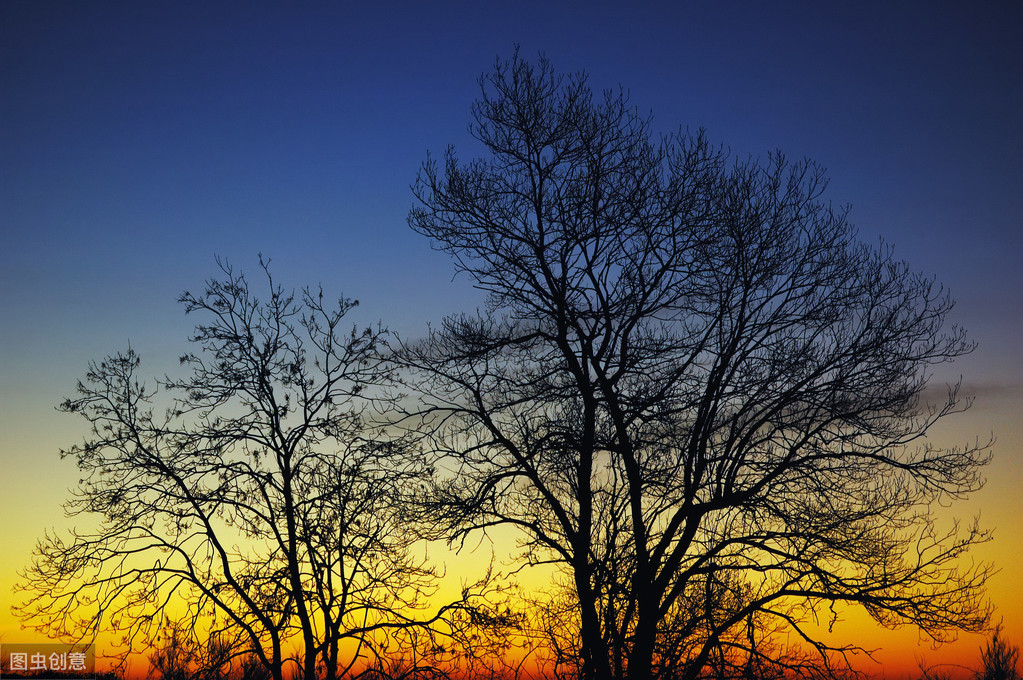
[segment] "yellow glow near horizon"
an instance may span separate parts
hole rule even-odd
[[[994,623],[1002,621],[1007,639],[1018,643],[1023,640],[1023,612],[1018,605],[1023,599],[1023,568],[1016,554],[1023,541],[1021,494],[1023,479],[1017,460],[1023,448],[1023,434],[1015,425],[1016,410],[1013,404],[988,404],[948,421],[934,437],[951,444],[958,438],[967,442],[994,430],[998,435],[993,463],[986,471],[988,483],[985,489],[965,502],[953,505],[947,512],[966,520],[979,513],[983,526],[995,529],[995,540],[972,551],[974,560],[993,563],[1000,571],[990,580],[988,593],[995,606]],[[27,565],[36,538],[45,530],[67,531],[68,525],[59,506],[78,477],[73,461],[57,459],[56,449],[81,437],[70,429],[42,434],[39,442],[19,442],[19,455],[11,458],[2,480],[3,548],[0,552],[0,592],[4,593],[0,610],[0,643],[50,642],[46,636],[24,628],[10,612],[18,571]],[[869,674],[892,679],[919,677],[919,667],[943,664],[976,667],[984,636],[964,635],[957,642],[935,649],[912,628],[889,631],[877,626],[860,609],[843,609],[830,639],[878,649],[876,663],[860,658],[856,665]],[[499,531],[457,556],[441,546],[431,546],[430,557],[447,566],[446,577],[437,596],[440,600],[457,592],[462,582],[477,579],[489,561],[492,550],[496,555],[495,569],[508,571],[515,550],[513,533]],[[525,570],[517,578],[525,591],[540,592],[551,585],[550,569]],[[96,642],[98,655],[114,646],[111,634],[103,633]],[[132,657],[129,667],[131,674],[144,675],[145,657]]]

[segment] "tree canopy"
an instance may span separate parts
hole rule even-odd
[[[452,257],[456,270],[488,295],[484,309],[448,318],[420,339],[402,340],[377,327],[347,327],[352,299],[327,303],[321,290],[284,291],[263,261],[265,298],[229,265],[199,293],[180,296],[187,312],[202,315],[179,375],[145,383],[132,348],[94,364],[61,409],[84,417],[91,430],[82,443],[64,450],[84,474],[67,507],[72,517],[99,520],[41,540],[25,578],[20,616],[45,631],[80,640],[103,626],[120,632],[127,651],[150,646],[162,631],[169,643],[150,658],[170,678],[206,664],[212,678],[234,657],[248,676],[283,680],[290,659],[305,679],[351,677],[371,661],[377,675],[441,677],[444,663],[496,675],[498,664],[476,661],[499,651],[508,632],[546,646],[558,677],[625,680],[833,675],[861,648],[819,634],[845,606],[860,607],[883,626],[913,625],[935,640],[987,627],[990,612],[982,591],[991,568],[962,559],[989,535],[976,524],[943,524],[933,509],[979,489],[990,446],[943,447],[929,437],[934,424],[970,405],[956,382],[935,390],[933,372],[974,349],[964,330],[949,322],[954,300],[933,278],[916,273],[887,246],[862,243],[845,210],[833,207],[822,167],[778,154],[734,159],[701,131],[657,135],[620,90],[594,94],[584,74],[559,75],[544,57],[533,63],[516,56],[482,77],[470,129],[485,155],[463,163],[452,149],[425,162],[415,184],[409,226]],[[550,590],[524,599],[520,611],[495,607],[490,574],[441,607],[429,602],[442,576],[416,542],[440,537],[457,544],[496,527],[512,528],[520,538],[520,568],[547,564],[559,573]],[[1001,646],[987,658],[1010,659]]]
[[[41,541],[26,576],[20,614],[33,625],[65,638],[90,638],[100,627],[120,632],[125,651],[151,649],[163,629],[173,631],[170,653],[153,656],[180,674],[190,662],[180,652],[217,641],[217,667],[237,656],[261,664],[274,680],[283,680],[286,662],[293,660],[304,677],[340,678],[373,662],[394,635],[450,638],[462,631],[475,589],[466,585],[460,599],[427,616],[423,609],[437,588],[438,571],[414,550],[416,517],[399,500],[427,474],[403,438],[386,435],[366,417],[368,408],[383,404],[378,388],[391,370],[380,354],[384,329],[348,327],[344,318],[357,303],[344,297],[329,305],[320,289],[304,289],[298,297],[277,284],[263,262],[267,296],[261,299],[242,274],[222,262],[223,278],[209,280],[203,294],[184,293],[180,299],[187,312],[203,315],[191,339],[197,350],[180,357],[185,376],[158,380],[152,388],[139,378],[140,357],[131,349],[94,364],[61,409],[82,416],[91,425],[91,436],[61,454],[75,459],[84,476],[67,507],[71,516],[86,520],[66,538],[52,534]],[[87,532],[90,517],[99,518],[98,528]]]
[[[824,643],[811,624],[838,602],[861,606],[882,625],[914,624],[934,639],[985,625],[984,567],[958,566],[965,551],[988,536],[974,525],[942,532],[930,508],[980,488],[987,447],[940,448],[926,438],[934,423],[966,406],[956,384],[935,404],[928,389],[931,368],[972,351],[972,343],[947,319],[954,303],[942,287],[896,259],[890,247],[863,245],[844,212],[827,202],[825,172],[811,161],[791,162],[778,152],[762,159],[732,159],[700,132],[657,136],[621,92],[592,93],[583,74],[560,76],[544,58],[532,64],[517,55],[483,77],[470,128],[486,155],[463,163],[453,149],[424,163],[409,224],[454,259],[455,269],[488,295],[486,310],[450,318],[423,340],[404,344],[398,353],[426,404],[410,419],[452,474],[435,485],[429,509],[445,520],[453,541],[500,524],[520,529],[524,558],[561,567],[574,605],[562,623],[575,632],[579,644],[562,658],[588,678],[694,678],[712,668],[723,678],[773,667],[808,671],[857,648]],[[787,629],[817,650],[818,660],[766,647],[771,632]]]

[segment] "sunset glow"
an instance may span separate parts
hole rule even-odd
[[[0,645],[57,643],[11,610],[24,602],[36,544],[50,536],[84,535],[100,526],[94,515],[66,516],[64,506],[85,475],[69,452],[90,438],[87,421],[58,409],[95,361],[119,352],[142,357],[137,376],[152,388],[163,375],[182,380],[203,308],[186,316],[181,293],[202,294],[204,281],[225,276],[215,257],[244,273],[264,303],[268,297],[259,259],[286,290],[322,286],[324,303],[357,298],[337,328],[369,327],[394,347],[426,337],[448,315],[487,310],[483,286],[466,271],[455,275],[451,257],[408,211],[428,203],[415,179],[428,158],[441,163],[450,144],[462,165],[486,154],[468,127],[481,76],[517,52],[529,61],[546,54],[562,75],[585,71],[596,95],[621,87],[641,119],[650,114],[652,137],[704,129],[710,144],[736,162],[780,151],[793,163],[809,158],[827,169],[826,206],[846,206],[861,243],[882,246],[951,293],[957,303],[948,317],[978,348],[933,368],[925,398],[938,405],[960,379],[970,408],[942,419],[917,443],[968,451],[993,441],[984,489],[959,500],[942,497],[927,509],[943,532],[978,521],[993,536],[970,550],[961,565],[991,565],[986,593],[1006,640],[1023,645],[1023,353],[1023,131],[1023,5],[973,6],[967,4],[811,6],[585,3],[316,3],[312,5],[11,1],[0,3],[0,417]],[[449,544],[439,535],[404,546],[416,561],[444,575],[422,591],[418,607],[366,614],[388,623],[372,633],[388,658],[401,658],[406,637],[383,641],[395,617],[429,618],[447,605],[487,592],[494,617],[517,618],[500,662],[526,676],[549,675],[557,650],[538,641],[544,624],[524,603],[575,588],[566,563],[527,565],[527,537],[509,526],[490,526]],[[807,626],[831,645],[851,644],[873,652],[850,656],[853,667],[874,678],[917,680],[927,668],[970,679],[988,635],[964,633],[940,646],[913,627],[884,628],[860,607],[822,606]],[[267,540],[257,542],[230,526],[222,530],[231,551],[295,576],[303,567],[284,563],[288,539],[305,540],[308,553],[330,542],[301,532],[271,541],[275,503],[293,502],[283,487],[251,521]],[[367,442],[408,428],[415,398],[406,382],[357,403],[377,419],[351,439]],[[434,469],[422,452],[445,441],[425,436],[399,452],[412,489],[457,468]],[[218,581],[203,598],[231,589],[241,601],[255,588],[232,575],[208,574],[184,588],[167,582],[159,595],[173,598]],[[270,466],[236,487],[226,504],[239,512],[279,471]],[[93,642],[99,671],[110,670],[123,646],[107,624]],[[366,510],[385,538],[399,540],[402,514],[386,515],[391,496]],[[457,651],[486,641],[443,638],[421,648],[448,646],[452,668],[482,677]],[[151,670],[139,637],[121,672],[141,680]],[[352,385],[323,400],[332,406],[365,398],[361,377],[345,375]],[[298,449],[320,464],[343,447],[317,452],[327,435]],[[296,627],[282,634],[288,655],[300,656],[302,634]],[[340,657],[369,656],[359,643],[342,637]],[[358,498],[386,491],[370,470]],[[332,517],[338,508],[309,500],[310,517]],[[791,629],[775,642],[782,647],[808,649]],[[93,598],[75,605],[83,620],[96,615]],[[405,369],[423,371],[424,355],[403,357]],[[243,460],[248,449],[209,448]],[[365,599],[402,598],[384,588]],[[384,454],[368,446],[369,470]],[[153,442],[171,438],[154,426]],[[158,414],[174,402],[156,400]]]

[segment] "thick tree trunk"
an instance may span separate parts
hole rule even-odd
[[[283,660],[280,642],[275,635],[272,640],[272,650],[269,669],[272,680],[284,680],[283,667]]]
[[[580,606],[581,628],[580,632],[581,642],[581,651],[583,664],[581,676],[583,680],[614,680],[611,671],[609,650],[601,634],[600,623],[596,608],[595,597],[590,584],[587,570],[584,565],[575,565],[575,579]]]
[[[632,649],[629,655],[627,674],[628,680],[648,680],[653,678],[653,659],[657,628],[657,621],[641,603],[638,622],[635,631]]]

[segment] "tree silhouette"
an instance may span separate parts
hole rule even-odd
[[[39,542],[33,563],[25,572],[25,600],[17,611],[29,624],[62,636],[81,639],[101,627],[121,631],[126,650],[151,645],[165,617],[182,623],[176,634],[208,628],[210,636],[230,642],[231,653],[257,658],[274,680],[283,680],[289,640],[299,644],[301,677],[341,677],[376,650],[375,634],[420,625],[438,628],[475,595],[467,586],[461,599],[422,621],[414,618],[436,587],[434,570],[411,551],[416,518],[397,501],[426,474],[403,440],[375,431],[365,418],[366,409],[380,399],[368,391],[389,377],[378,351],[384,330],[346,328],[345,315],[358,303],[344,298],[327,305],[321,290],[306,289],[297,297],[276,284],[261,258],[268,289],[260,300],[243,275],[221,262],[223,278],[209,280],[203,294],[184,293],[180,299],[187,312],[204,316],[191,340],[197,350],[180,358],[187,376],[158,380],[153,388],[138,378],[140,358],[132,349],[92,365],[77,391],[60,409],[83,416],[91,424],[91,436],[61,454],[75,459],[84,476],[67,508],[82,523],[68,538],[52,535]],[[164,655],[171,676],[181,670],[180,658]]]
[[[233,650],[222,634],[216,633],[204,642],[199,639],[195,630],[180,621],[165,621],[154,643],[153,648],[147,656],[150,668],[146,678],[154,680],[225,680],[230,670],[231,659]]]
[[[652,137],[648,119],[638,116],[620,92],[594,96],[582,75],[559,76],[543,57],[535,65],[516,56],[483,77],[470,128],[488,156],[463,164],[450,148],[441,163],[428,158],[415,184],[410,226],[452,257],[458,270],[489,295],[485,311],[447,319],[425,339],[396,349],[426,405],[407,416],[451,474],[432,489],[430,505],[455,542],[499,524],[518,528],[526,560],[559,565],[569,578],[584,678],[694,678],[714,667],[735,669],[755,663],[805,668],[805,660],[760,653],[755,631],[789,630],[818,652],[825,670],[857,647],[824,643],[808,623],[834,616],[835,603],[859,605],[884,626],[912,623],[937,640],[957,629],[978,630],[988,621],[981,595],[987,569],[956,566],[960,556],[987,536],[975,526],[940,531],[929,508],[979,488],[988,447],[940,448],[925,439],[934,422],[965,407],[955,384],[937,405],[924,400],[930,368],[972,351],[963,331],[945,322],[953,303],[945,290],[895,259],[889,247],[862,245],[845,216],[824,200],[826,180],[820,167],[773,154],[766,160],[731,160],[700,133]]]
[[[991,637],[981,651],[981,668],[977,676],[978,680],[1017,680],[1021,677],[1017,671],[1017,666],[1019,654],[1019,647],[1006,640],[1002,631],[1001,624],[994,629]]]

